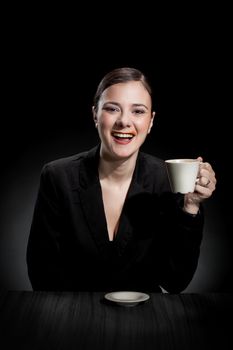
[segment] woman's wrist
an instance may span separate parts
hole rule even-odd
[[[184,204],[183,209],[183,211],[189,214],[194,215],[198,214],[199,210],[199,205],[193,204]]]

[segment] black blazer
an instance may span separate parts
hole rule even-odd
[[[34,290],[92,290],[99,291],[120,290],[161,291],[160,286],[171,292],[178,292],[184,289],[192,278],[197,266],[203,227],[203,216],[201,212],[195,217],[182,211],[182,196],[171,194],[164,161],[144,153],[139,153],[132,181],[125,202],[120,220],[118,232],[114,241],[109,241],[98,173],[99,147],[67,158],[51,162],[43,167],[37,201],[35,207],[28,244],[27,253],[28,274]]]

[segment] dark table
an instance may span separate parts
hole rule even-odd
[[[150,299],[146,302],[133,307],[125,307],[108,304],[103,301],[104,293],[79,292],[75,293],[27,292],[12,291],[0,293],[0,349],[41,349],[45,350],[50,349],[101,349],[105,350],[124,349],[138,349],[142,350],[151,349],[177,349],[181,350],[198,349],[233,349],[233,328],[231,320],[233,308],[233,299],[232,294],[150,294]]]

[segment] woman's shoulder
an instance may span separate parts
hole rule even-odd
[[[169,186],[167,174],[165,165],[165,161],[161,158],[144,152],[139,152],[139,159],[137,171],[137,176],[138,182],[143,183],[143,186],[156,193],[161,193],[169,190]]]
[[[140,152],[139,155],[138,167],[140,174],[146,175],[150,177],[154,177],[155,174],[162,177],[166,176],[166,171],[165,162],[163,159],[153,155],[144,152]]]
[[[161,158],[158,157],[144,152],[140,152],[139,156],[142,162],[143,161],[147,166],[152,167],[164,168],[165,166],[165,161]]]
[[[84,159],[91,157],[91,155],[95,154],[97,146],[93,148],[86,151],[84,151],[65,157],[55,159],[44,164],[42,168],[42,173],[47,172],[59,172],[66,171],[74,167],[75,167],[79,166],[80,162]]]
[[[85,157],[88,152],[86,151],[84,152],[83,152],[72,155],[65,157],[59,158],[48,162],[44,164],[44,167],[55,168],[64,167],[75,161],[78,161]]]
[[[92,154],[95,152],[96,148],[95,146],[94,148],[89,150],[80,152],[73,155],[56,159],[48,162],[44,164],[43,169],[64,169],[71,166],[75,163],[77,166],[77,162],[78,163],[84,159],[88,158]]]

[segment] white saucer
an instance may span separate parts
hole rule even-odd
[[[118,305],[125,306],[134,306],[149,299],[150,297],[149,295],[144,293],[131,291],[119,291],[117,292],[113,292],[105,294],[105,299],[107,299],[109,301],[117,303]]]

